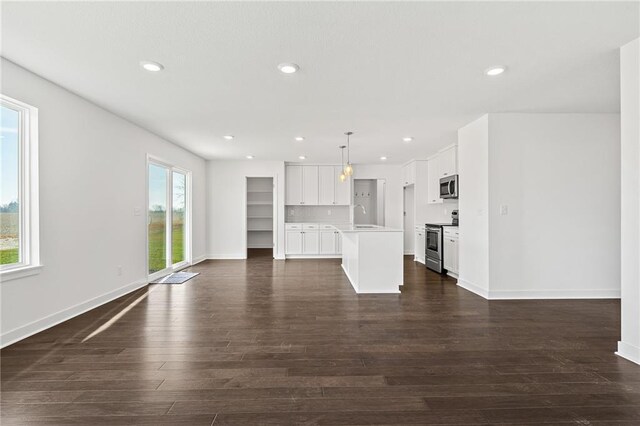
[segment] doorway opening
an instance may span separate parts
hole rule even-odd
[[[275,244],[274,231],[276,229],[275,222],[274,182],[272,177],[247,177],[246,186],[246,224],[247,258],[259,258],[274,259]]]
[[[365,224],[385,226],[385,187],[386,181],[383,179],[354,179],[354,205],[362,207],[353,209],[353,217],[352,219],[354,224]]]

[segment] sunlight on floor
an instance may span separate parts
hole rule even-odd
[[[89,340],[102,332],[107,329],[121,318],[128,312],[146,298],[153,289],[150,290],[131,303],[101,326],[94,331],[82,340],[82,344],[83,343]]]

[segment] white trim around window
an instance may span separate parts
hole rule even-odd
[[[39,228],[38,161],[38,109],[22,102],[4,95],[0,94],[0,104],[19,113],[18,137],[19,149],[18,197],[19,209],[19,262],[0,265],[0,281],[6,281],[21,278],[39,273],[42,267],[40,263]]]

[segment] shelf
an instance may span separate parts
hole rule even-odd
[[[270,189],[267,189],[263,190],[247,190],[248,193],[270,193],[274,190]]]
[[[272,201],[249,201],[248,200],[247,205],[271,205],[273,204]]]
[[[249,232],[271,232],[274,230],[272,229],[261,229],[255,228],[257,229],[248,229]]]
[[[247,219],[273,219],[273,216],[247,216]]]

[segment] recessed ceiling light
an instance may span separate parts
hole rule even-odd
[[[246,158],[248,159],[252,159],[255,157],[252,155],[247,155]]]
[[[287,74],[291,74],[297,72],[300,68],[297,64],[291,63],[282,63],[278,65],[278,69],[283,73]]]
[[[299,136],[294,138],[296,142],[297,141],[304,141],[304,137]]]
[[[156,62],[150,61],[140,61],[140,66],[146,70],[152,72],[158,72],[163,70],[164,66],[161,64]]]
[[[402,141],[403,140],[405,142],[411,142],[413,139],[413,137],[403,137]]]
[[[298,157],[300,160],[305,160],[306,158],[307,157],[302,155]]]
[[[233,140],[234,138],[234,136],[232,135],[226,135],[222,137],[226,140]]]
[[[387,157],[386,156],[382,156],[381,155],[380,160],[385,161],[383,160],[387,160]]]
[[[506,70],[506,66],[494,66],[496,67],[492,67],[485,70],[485,74],[488,76],[496,76],[501,74],[505,72]]]

